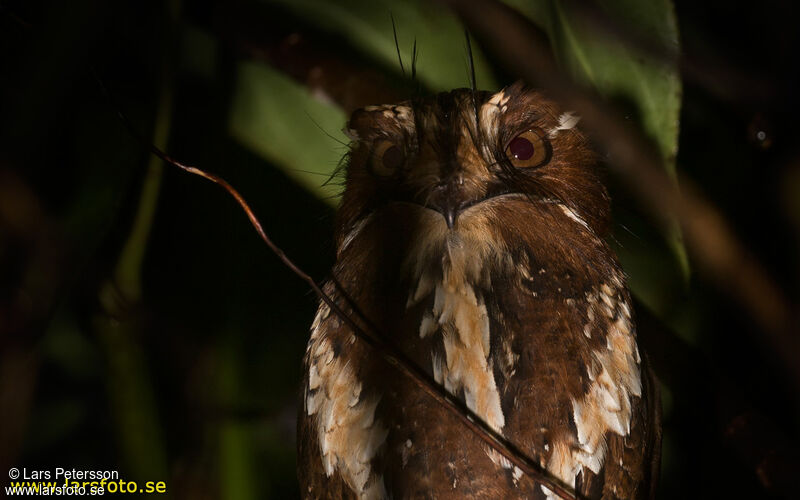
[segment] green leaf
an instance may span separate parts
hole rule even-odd
[[[345,144],[348,140],[341,131],[346,121],[345,113],[334,104],[315,98],[307,89],[275,70],[264,65],[252,62],[239,62],[229,123],[229,131],[239,141],[285,171],[287,175],[322,199],[334,204],[338,201],[339,186],[326,182],[336,168],[346,149],[339,141]]]

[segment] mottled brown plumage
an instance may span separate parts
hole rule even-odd
[[[657,390],[638,351],[624,275],[604,239],[609,229],[609,199],[598,175],[595,155],[576,125],[578,119],[533,90],[514,85],[496,94],[458,90],[398,105],[365,108],[354,113],[347,127],[354,143],[347,164],[347,182],[337,222],[337,262],[332,272],[342,289],[329,284],[325,290],[347,311],[343,291],[387,338],[492,427],[567,486],[587,498],[650,498],[657,473],[660,433]],[[304,363],[305,375],[298,433],[300,489],[306,498],[554,498],[553,494],[485,445],[409,379],[401,376],[357,337],[323,304],[314,322]]]

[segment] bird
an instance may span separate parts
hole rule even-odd
[[[607,240],[612,227],[609,193],[604,186],[601,158],[579,125],[580,117],[526,84],[517,81],[497,92],[463,88],[389,105],[368,106],[353,112],[344,130],[352,142],[344,160],[345,184],[335,222],[336,260],[324,290],[341,313],[358,314],[409,360],[578,499],[652,499],[660,461],[661,417],[657,382],[640,350],[626,276]],[[303,377],[298,415],[298,476],[302,498],[370,499],[431,498],[441,499],[558,498],[555,492],[528,475],[464,427],[462,423],[355,335],[351,325],[322,301],[314,318],[303,362]]]

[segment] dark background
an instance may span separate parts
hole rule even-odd
[[[180,160],[221,174],[249,200],[271,237],[311,275],[321,281],[332,263],[332,207],[230,136],[228,126],[235,62],[247,59],[274,66],[302,83],[305,70],[322,60],[324,84],[347,96],[348,85],[377,85],[375,96],[402,95],[404,84],[398,68],[369,58],[364,51],[284,9],[255,2],[184,1],[180,6],[149,1],[0,1],[0,475],[10,467],[116,469],[126,480],[166,480],[171,498],[297,498],[294,455],[295,412],[301,360],[317,298],[265,249],[239,208],[220,188],[167,166],[156,188],[147,188],[148,144],[154,141]],[[797,94],[800,41],[796,3],[787,0],[740,4],[680,0],[675,2],[684,58],[715,63],[707,71],[725,70],[710,82],[685,77],[678,160],[679,175],[691,180],[720,211],[793,305],[798,302],[798,236],[800,232],[800,159]],[[678,336],[644,308],[638,310],[642,340],[664,385],[665,433],[661,498],[775,498],[800,496],[794,483],[799,418],[797,386],[744,308],[732,301],[720,286],[694,273],[686,285],[664,291],[674,312],[667,322],[687,325]],[[615,245],[634,238],[637,250],[661,257],[664,264],[641,275],[679,273],[659,232],[618,179],[609,178],[620,228]],[[207,33],[217,49],[213,71],[199,75],[185,59],[186,27]],[[156,209],[142,237],[135,229],[144,205]],[[284,52],[286,37],[300,33],[304,50]],[[122,109],[145,142],[138,141],[115,116]],[[93,75],[97,74],[113,97],[109,100]],[[361,70],[361,84],[343,77]],[[308,142],[328,140],[320,130]],[[497,68],[504,84],[514,77]]]

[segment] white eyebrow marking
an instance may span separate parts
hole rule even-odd
[[[576,112],[568,111],[561,114],[558,119],[558,125],[550,129],[548,132],[549,137],[553,137],[558,134],[558,132],[565,130],[569,130],[575,127],[580,120],[580,116],[575,113]]]
[[[487,137],[487,142],[483,147],[483,154],[490,158],[492,153],[489,143],[497,141],[497,132],[500,115],[506,112],[507,108],[507,104],[510,98],[506,93],[505,89],[496,93],[485,103],[481,107],[479,113],[480,124]]]

